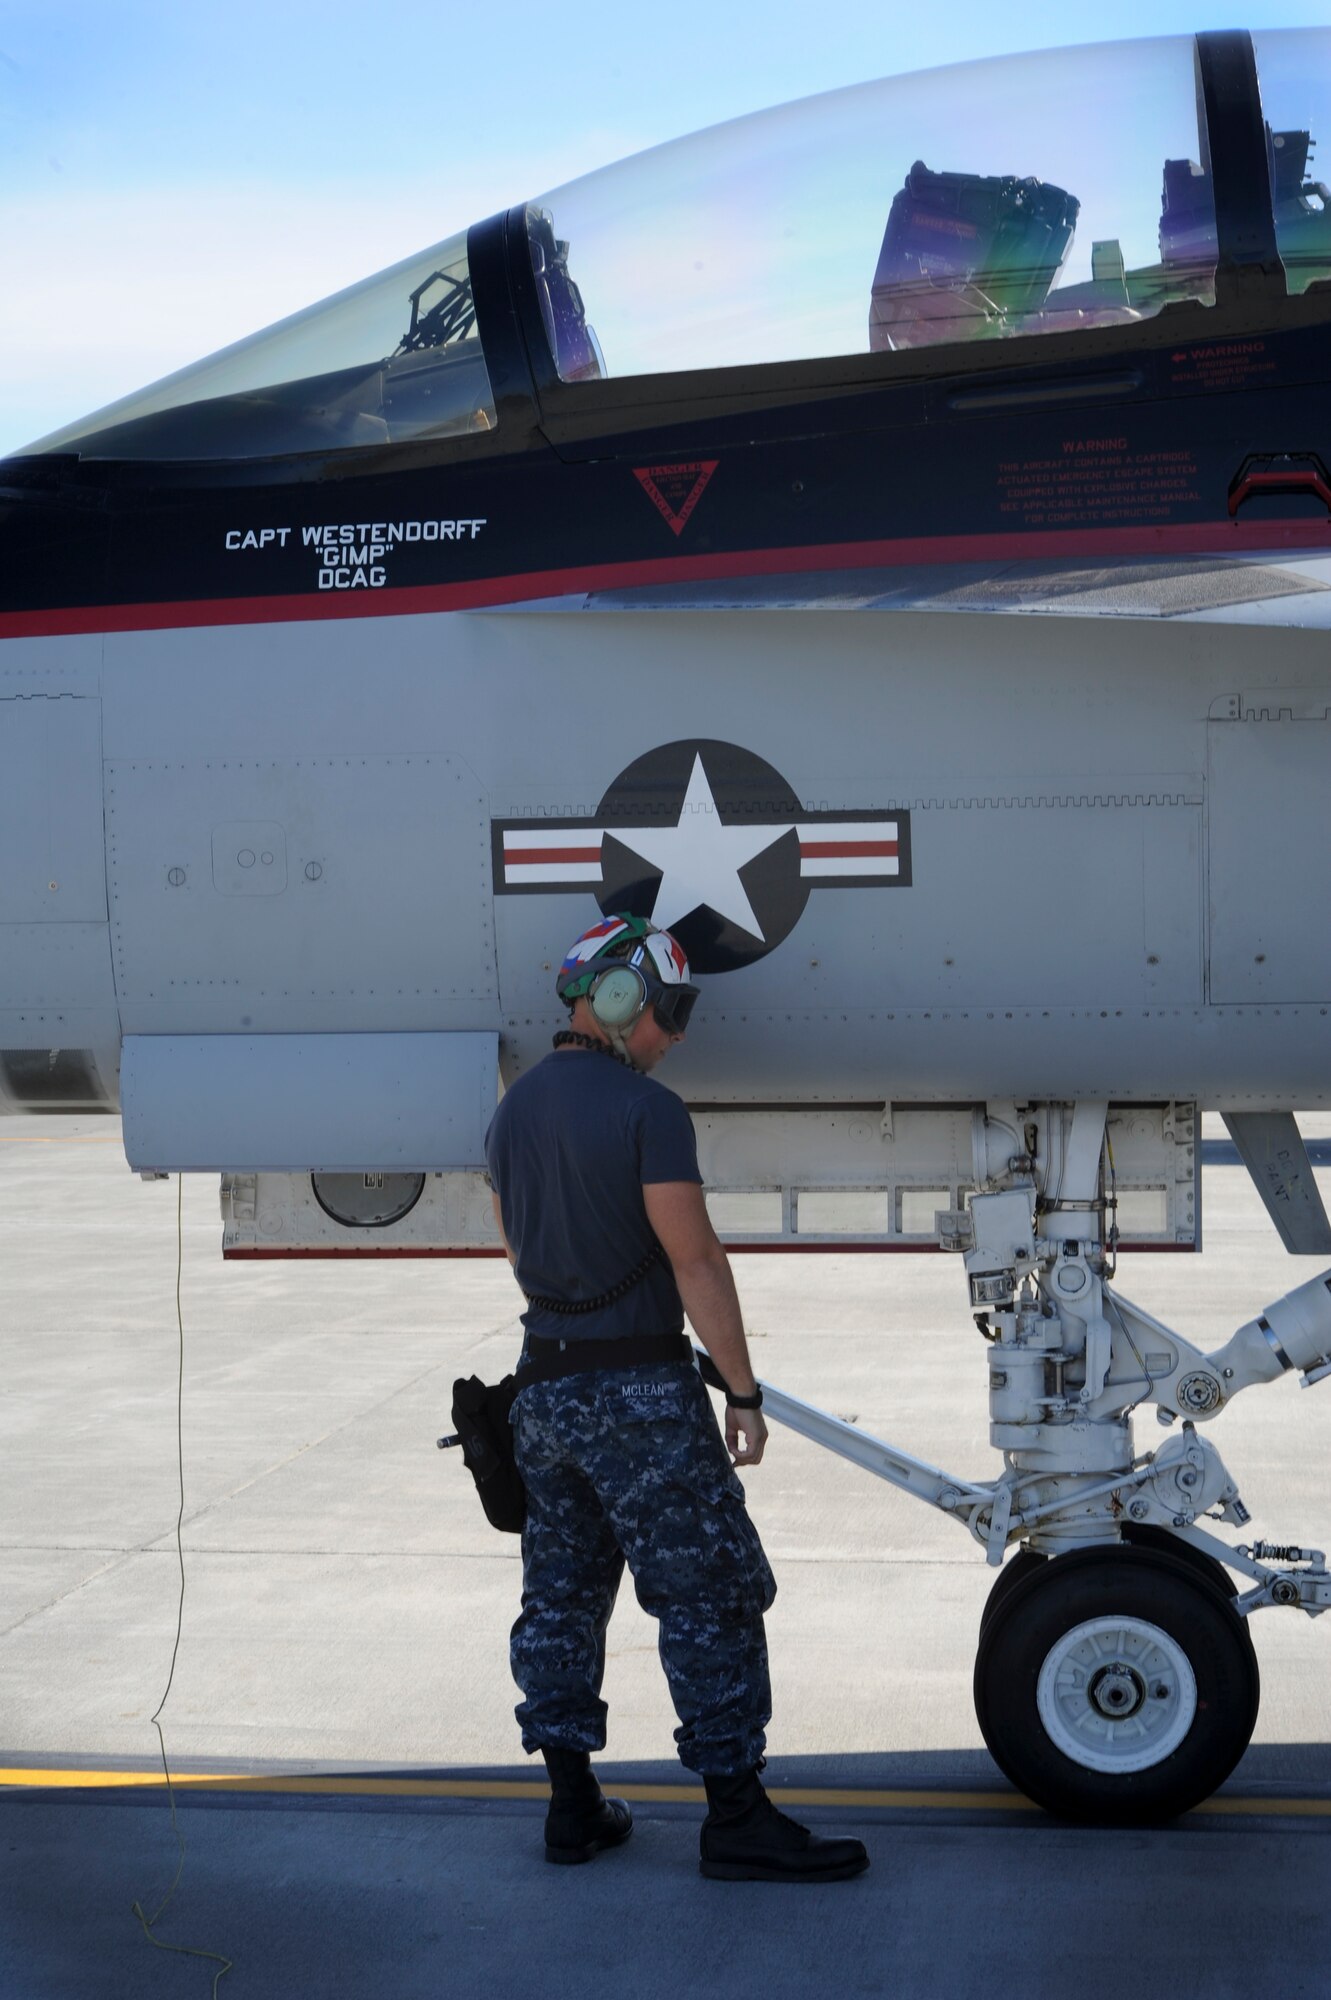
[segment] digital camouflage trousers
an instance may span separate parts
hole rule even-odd
[[[527,1490],[522,1610],[512,1632],[510,1664],[524,1698],[516,1710],[526,1751],[547,1747],[600,1751],[606,1740],[606,1705],[601,1698],[607,1628],[626,1561],[641,1605],[658,1622],[660,1655],[680,1725],[675,1734],[682,1763],[701,1774],[731,1775],[755,1766],[763,1752],[771,1689],[763,1617],[777,1588],[700,1377],[690,1363],[574,1374],[521,1389],[513,1408],[515,1455]]]

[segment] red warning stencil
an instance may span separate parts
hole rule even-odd
[[[711,460],[679,464],[634,468],[634,475],[677,537],[679,536],[702,495],[719,461]]]

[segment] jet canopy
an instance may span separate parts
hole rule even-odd
[[[830,358],[894,353],[1130,325],[1176,303],[1213,304],[1218,257],[1215,165],[1195,38],[1184,36],[1045,52],[966,64],[840,90],[734,121],[651,150],[527,204],[525,243],[510,232],[509,257],[527,257],[538,303],[551,380],[578,383]],[[485,355],[486,299],[474,297],[466,236],[460,235],[43,440],[31,449],[128,458],[242,458],[468,436],[499,423]],[[1314,145],[1331,131],[1331,29],[1254,35],[1275,239],[1290,294],[1331,275],[1331,195],[1315,175]]]
[[[556,243],[581,296],[607,371],[620,376],[841,356],[1118,325],[1150,317],[1175,300],[1213,304],[1218,249],[1213,164],[1193,36],[1044,52],[950,67],[834,92],[728,124],[639,156],[559,189],[530,209],[533,259],[539,273]],[[1331,199],[1310,163],[1317,135],[1331,133],[1331,31],[1253,36],[1265,121],[1277,243],[1291,293],[1331,273]],[[573,314],[546,309],[546,331],[567,381],[598,372]]]

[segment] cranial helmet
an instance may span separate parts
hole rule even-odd
[[[558,997],[571,1009],[578,998],[588,998],[594,1015],[617,1044],[649,1007],[665,1032],[684,1032],[699,990],[689,982],[688,959],[675,938],[667,931],[653,927],[647,920],[626,913],[609,916],[582,934],[568,950],[556,979]]]

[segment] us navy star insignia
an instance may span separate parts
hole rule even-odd
[[[782,941],[799,921],[812,888],[906,887],[911,883],[909,815],[906,811],[838,811],[804,806],[780,771],[744,747],[711,738],[665,744],[640,756],[610,783],[593,818],[531,816],[493,821],[495,894],[592,892],[604,914],[629,910],[673,931],[700,973],[733,970],[761,958]]]
[[[673,828],[615,828],[615,837],[662,874],[651,918],[665,930],[702,907],[738,925],[762,943],[767,940],[742,883],[740,870],[786,834],[787,827],[727,825],[722,822],[700,753],[696,756],[677,822]]]

